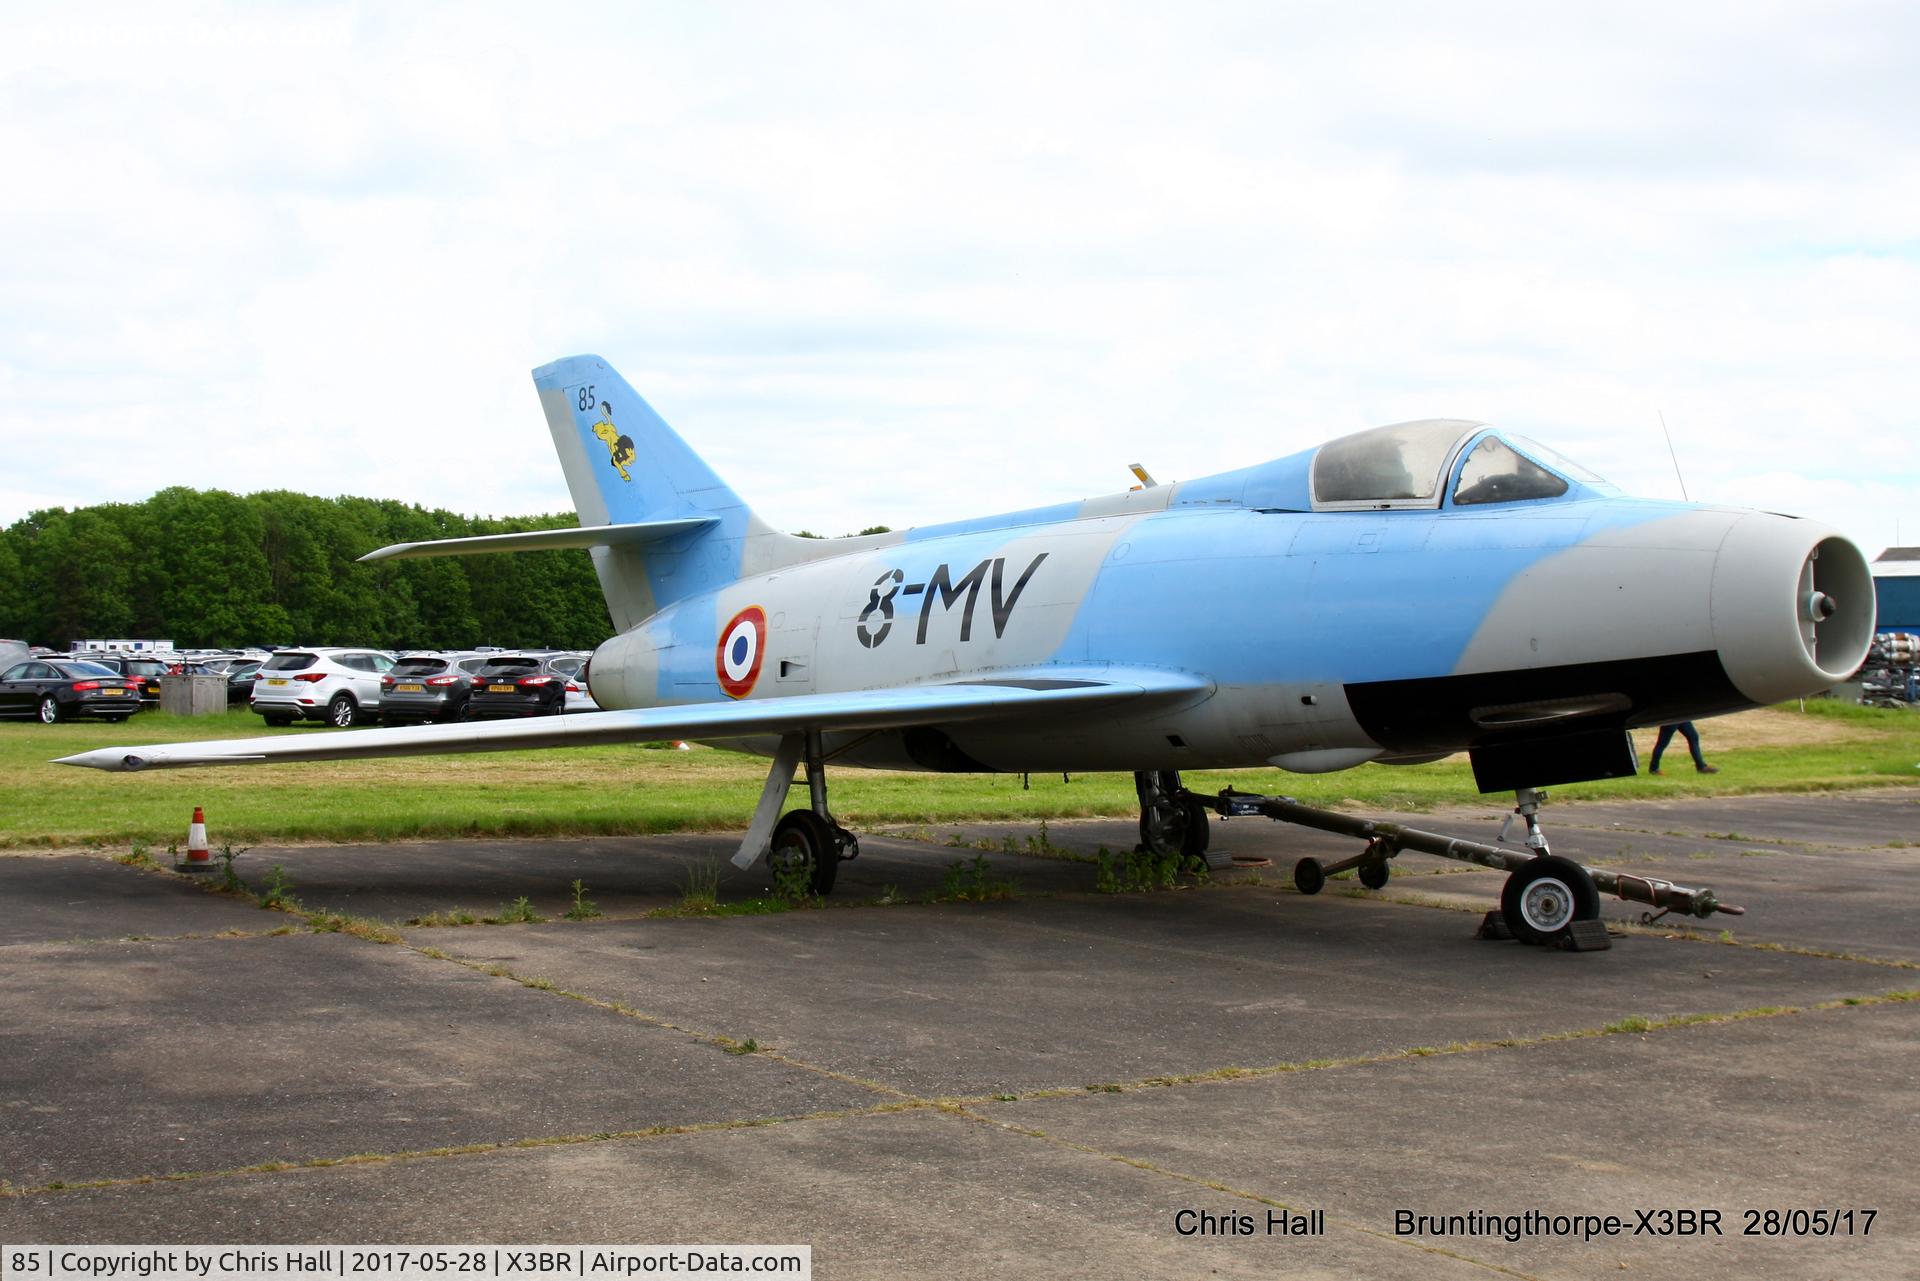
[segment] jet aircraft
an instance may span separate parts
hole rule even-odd
[[[1241,470],[1080,501],[877,535],[824,541],[786,535],[764,523],[603,359],[584,354],[535,369],[534,382],[581,522],[572,529],[391,545],[363,560],[560,548],[589,548],[616,630],[587,668],[601,715],[101,749],[62,762],[118,770],[464,752],[675,738],[727,744],[772,757],[770,773],[735,862],[745,868],[766,857],[805,864],[822,894],[859,844],[832,816],[826,784],[829,763],[931,771],[1132,771],[1142,800],[1141,840],[1156,852],[1200,853],[1207,847],[1208,811],[1245,812],[1185,791],[1179,771],[1264,766],[1315,774],[1374,762],[1409,766],[1466,750],[1483,791],[1518,790],[1532,832],[1532,788],[1635,773],[1629,729],[1762,706],[1829,687],[1859,666],[1872,636],[1875,597],[1865,556],[1834,529],[1783,515],[1630,497],[1546,446],[1476,421],[1434,419],[1377,427]],[[1592,899],[1582,871],[1536,841],[1528,885],[1552,935]],[[808,803],[780,813],[802,762]]]

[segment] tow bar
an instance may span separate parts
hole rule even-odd
[[[1301,859],[1294,869],[1295,886],[1304,894],[1317,894],[1331,875],[1357,868],[1361,882],[1372,889],[1384,888],[1389,876],[1388,861],[1405,849],[1510,872],[1500,913],[1490,915],[1482,935],[1591,950],[1607,947],[1604,928],[1597,920],[1597,891],[1672,913],[1704,918],[1713,914],[1744,915],[1745,908],[1721,902],[1712,889],[1685,887],[1667,880],[1595,869],[1550,853],[1535,816],[1544,791],[1523,790],[1516,812],[1527,820],[1529,850],[1524,852],[1438,834],[1390,822],[1366,819],[1302,805],[1293,799],[1236,792],[1230,788],[1215,796],[1194,795],[1194,799],[1225,817],[1260,816],[1366,841],[1365,849],[1353,857],[1326,864],[1312,857]],[[1505,935],[1495,929],[1495,917],[1507,928]]]

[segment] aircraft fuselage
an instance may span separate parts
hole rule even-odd
[[[842,553],[753,575],[680,601],[599,649],[591,673],[603,706],[632,707],[883,688],[1014,672],[1043,678],[1111,667],[1171,669],[1203,676],[1212,689],[1180,707],[1043,726],[938,728],[839,738],[840,760],[880,766],[1016,771],[1223,768],[1274,764],[1315,773],[1377,759],[1422,759],[1495,741],[1650,724],[1727,712],[1790,696],[1818,669],[1795,605],[1808,558],[1829,532],[1783,516],[1597,495],[1478,509],[1304,511],[1265,509],[1219,499],[1215,477],[1047,511],[857,540]]]

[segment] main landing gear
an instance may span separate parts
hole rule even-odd
[[[1183,788],[1178,771],[1135,772],[1136,790],[1142,806],[1139,824],[1140,844],[1146,852],[1159,856],[1202,857],[1209,846],[1210,832],[1207,811],[1201,800]]]
[[[787,735],[780,744],[753,821],[733,862],[743,869],[751,866],[765,849],[770,868],[778,879],[805,877],[809,893],[822,896],[831,893],[840,863],[858,857],[858,839],[834,820],[828,807],[824,758],[819,731]],[[788,811],[774,823],[772,819],[790,788],[796,768],[803,760],[806,765],[810,807]]]
[[[1528,853],[1303,806],[1289,798],[1258,796],[1228,791],[1216,796],[1195,799],[1226,817],[1257,815],[1364,840],[1367,848],[1352,858],[1328,864],[1313,858],[1302,859],[1295,869],[1295,884],[1304,895],[1317,893],[1330,875],[1355,867],[1363,884],[1378,890],[1388,882],[1388,862],[1404,848],[1509,872],[1498,913],[1489,913],[1480,935],[1581,950],[1601,950],[1611,945],[1598,913],[1601,892],[1671,912],[1705,918],[1717,912],[1740,916],[1745,909],[1720,902],[1710,888],[1690,889],[1665,880],[1592,869],[1551,853],[1537,817],[1546,792],[1530,788],[1518,790],[1515,815],[1526,822]]]

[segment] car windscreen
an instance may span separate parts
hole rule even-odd
[[[49,664],[65,675],[92,677],[120,675],[112,669],[96,663],[84,661],[71,661]]]
[[[420,657],[411,657],[398,660],[390,671],[393,676],[423,676],[437,674],[446,670],[450,662],[442,658]]]
[[[540,668],[539,660],[532,658],[497,658],[489,661],[478,674],[485,677],[500,676],[510,676],[517,677],[537,673]]]
[[[273,654],[262,666],[262,671],[295,671],[304,670],[315,665],[317,659],[314,654],[303,652],[286,652]]]

